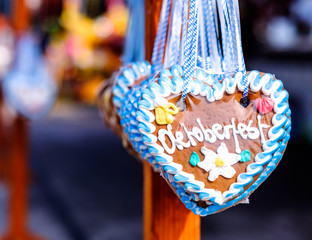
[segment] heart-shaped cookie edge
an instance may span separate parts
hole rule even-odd
[[[121,67],[121,68],[114,78],[115,78],[114,85],[112,89],[113,95],[113,103],[117,108],[121,108],[122,107],[125,96],[127,93],[132,87],[140,78],[144,78],[150,75],[151,75],[151,64],[146,61],[138,62],[140,61],[136,62],[132,62],[125,66]]]

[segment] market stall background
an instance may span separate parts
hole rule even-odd
[[[66,3],[61,1],[46,0],[42,1],[28,1],[34,9],[31,28],[40,35],[42,46],[60,85],[60,97],[49,117],[31,124],[30,134],[31,174],[30,228],[36,233],[48,239],[66,240],[101,239],[142,239],[142,166],[123,149],[120,141],[109,129],[104,126],[94,103],[96,86],[118,68],[122,51],[122,44],[126,26],[126,10],[123,1],[116,1],[120,6],[110,13],[106,1],[82,1],[83,5],[78,8],[72,7],[67,8],[69,14],[88,30],[88,26],[101,16],[99,28],[104,40],[99,41],[79,29],[71,29],[75,24],[66,24]],[[202,218],[202,239],[310,239],[311,234],[312,212],[311,201],[309,197],[311,163],[309,153],[312,143],[312,22],[310,13],[312,9],[312,4],[309,0],[267,1],[247,1],[240,1],[243,46],[247,68],[273,73],[284,82],[285,88],[289,91],[293,122],[292,137],[283,159],[277,169],[261,187],[251,196],[249,205],[241,205],[218,214]],[[8,191],[5,184],[1,184],[0,193],[0,233],[7,227]],[[4,112],[2,124],[10,124],[10,113]],[[119,14],[124,18],[114,24],[113,18]],[[5,12],[5,5],[0,4],[0,8]],[[70,4],[76,1],[66,1]],[[113,32],[118,28],[120,32]]]

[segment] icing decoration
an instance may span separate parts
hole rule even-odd
[[[266,114],[270,112],[274,107],[274,103],[272,99],[268,98],[257,98],[254,102],[254,104],[258,111],[262,114]]]
[[[224,162],[222,158],[218,156],[215,161],[216,166],[219,167],[223,167],[225,163]]]
[[[121,107],[129,105],[123,105],[126,99],[127,93],[139,82],[151,75],[151,65],[146,61],[138,62],[132,62],[120,68],[120,70],[116,73],[113,76],[103,87],[99,95],[99,101],[98,103],[106,123],[118,136],[122,137],[122,130],[120,122]],[[113,104],[110,104],[112,100]]]
[[[115,84],[112,91],[114,95],[113,102],[116,107],[119,108],[122,106],[124,98],[126,94],[137,81],[151,74],[151,66],[148,62],[144,61],[140,62],[133,62],[128,65],[129,66],[122,67],[118,74],[115,76],[116,80],[115,79]]]
[[[236,163],[240,160],[240,155],[232,153],[229,153],[228,148],[227,148],[225,143],[224,144],[223,141],[217,150],[217,154],[213,151],[204,147],[202,147],[201,151],[204,156],[205,156],[204,161],[198,163],[198,167],[203,168],[206,172],[210,172],[209,173],[208,181],[215,181],[219,176],[220,175],[225,177],[226,178],[232,178],[235,174],[236,172],[232,165]]]
[[[240,156],[241,156],[240,162],[246,162],[250,161],[251,157],[251,154],[249,150],[245,149],[245,150],[241,152]]]
[[[197,167],[197,165],[200,161],[200,159],[197,153],[193,151],[192,153],[189,161],[191,165],[195,167],[196,165]]]
[[[250,120],[247,125],[240,123],[237,125],[235,125],[235,120],[236,119],[232,118],[232,124],[223,126],[217,123],[213,124],[211,128],[205,128],[202,124],[200,118],[197,118],[196,121],[199,127],[196,126],[191,129],[193,130],[188,130],[184,124],[185,123],[180,123],[188,140],[187,142],[183,142],[183,133],[180,131],[176,131],[174,136],[172,132],[172,126],[169,124],[166,129],[159,130],[158,134],[158,138],[163,147],[168,154],[173,154],[177,147],[180,151],[184,148],[188,148],[191,146],[197,146],[195,139],[198,142],[204,142],[213,143],[219,140],[229,140],[233,137],[235,145],[235,150],[237,154],[241,153],[241,151],[238,140],[237,135],[241,136],[242,139],[249,139],[254,140],[259,138],[260,135],[261,139],[261,142],[265,142],[263,133],[263,129],[270,127],[266,124],[261,124],[261,115],[258,115],[258,128],[251,125],[254,121]],[[167,136],[170,141],[170,149],[167,144],[165,136]],[[231,129],[232,134],[229,133]],[[156,117],[156,123],[157,121],[157,115]]]
[[[175,115],[179,112],[177,107],[172,103],[169,103],[169,104],[165,106],[157,107],[155,109],[155,116],[157,124],[162,125],[167,124],[171,124],[173,121],[173,116],[171,115]]]
[[[159,164],[164,172],[163,176],[172,184],[185,206],[196,214],[203,216],[209,215],[235,205],[243,200],[251,194],[270,174],[275,168],[277,164],[280,160],[290,137],[291,123],[291,113],[288,103],[288,93],[284,89],[281,81],[274,79],[273,74],[266,74],[262,75],[257,71],[248,72],[248,80],[249,90],[251,93],[260,91],[264,95],[271,98],[274,102],[274,114],[266,138],[262,131],[266,126],[261,126],[261,115],[256,116],[258,121],[245,125],[253,128],[258,129],[258,135],[255,130],[250,132],[249,135],[254,137],[257,135],[260,140],[263,152],[259,152],[248,165],[245,172],[238,174],[236,182],[232,183],[228,190],[221,192],[211,188],[207,188],[202,181],[196,180],[193,174],[185,172],[182,165],[173,161],[173,159],[162,144],[158,142],[158,138],[154,135],[155,129],[154,121],[155,117],[152,111],[162,103],[161,105],[166,105],[166,96],[181,94],[183,82],[181,76],[183,74],[181,66],[173,66],[170,70],[166,69],[162,70],[154,80],[141,88],[136,90],[136,97],[133,103],[133,107],[128,110],[128,114],[135,115],[135,121],[129,123],[128,127],[129,131],[129,140],[131,133],[133,136],[131,142],[137,146],[142,158],[146,159],[153,165]],[[242,92],[245,87],[243,83],[242,74],[238,73],[232,77],[228,77],[219,82],[208,84],[203,80],[198,80],[196,70],[194,80],[189,83],[188,94],[195,96],[200,96],[205,98],[209,102],[217,101],[222,98],[224,94],[232,94],[236,91]],[[185,129],[189,132],[188,141],[182,141],[184,137],[182,132],[175,132],[174,136],[176,147],[180,150],[189,147],[192,142],[191,139],[201,141],[201,133],[194,136],[191,134],[198,132],[182,127],[185,132]],[[243,125],[237,124],[236,126],[240,136],[244,139],[248,137],[248,133]],[[217,125],[214,132],[220,134],[224,133],[225,126],[221,132]],[[197,205],[196,201],[204,201],[207,205],[206,207]],[[171,125],[168,123],[166,131],[171,132]],[[236,135],[232,133],[234,141]],[[211,133],[212,127],[211,131],[207,130],[207,134]],[[200,130],[202,128],[197,121]],[[258,127],[252,125],[258,123]]]

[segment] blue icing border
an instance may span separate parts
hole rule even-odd
[[[113,95],[113,103],[117,109],[117,113],[121,118],[120,123],[123,128],[123,132],[128,136],[131,143],[134,149],[141,154],[143,158],[147,158],[149,154],[146,147],[140,139],[142,139],[142,134],[138,130],[138,123],[135,114],[138,101],[140,97],[141,93],[140,89],[145,87],[146,84],[150,82],[151,78],[149,78],[152,74],[151,65],[146,60],[141,62],[132,62],[127,65],[122,67],[118,73],[114,76],[115,80],[114,85],[112,89]],[[155,164],[156,170],[160,168],[159,164]],[[143,79],[139,85],[136,84],[137,81],[141,80]],[[148,159],[151,164],[154,160]],[[145,78],[149,79],[147,80]]]
[[[134,62],[130,63],[126,66],[122,67],[118,73],[115,77],[115,83],[112,89],[112,91],[114,95],[113,100],[113,104],[119,108],[123,105],[125,96],[131,88],[135,83],[137,81],[141,79],[151,75],[151,66],[147,61],[143,61],[141,62]]]

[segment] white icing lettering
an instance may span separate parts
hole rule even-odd
[[[175,147],[176,149],[175,142],[175,138],[173,134],[172,133],[172,128],[171,124],[168,124],[167,126],[167,130],[165,129],[160,129],[158,132],[158,138],[162,145],[166,151],[167,153],[172,154],[175,152]],[[171,149],[166,143],[166,135],[168,136],[172,146],[171,145]]]
[[[213,143],[217,140],[215,135],[214,135],[212,130],[208,128],[206,130],[203,126],[199,118],[197,118],[196,121],[200,127],[202,131],[204,134],[205,141],[210,142],[208,143]]]
[[[184,139],[183,133],[181,131],[177,131],[175,134],[175,136],[176,140],[175,138],[176,147],[180,150],[182,150],[184,148],[189,148],[190,146],[190,142],[191,141],[183,142],[183,137]]]
[[[174,136],[172,132],[172,128],[171,124],[167,124],[167,129],[160,129],[158,132],[158,138],[164,149],[168,154],[173,154],[178,147],[178,150],[182,150],[191,146],[196,146],[197,142],[201,142],[205,141],[209,143],[213,143],[217,140],[223,141],[224,139],[228,140],[233,136],[235,147],[235,151],[238,155],[241,151],[239,144],[238,135],[243,139],[250,139],[254,140],[260,137],[261,144],[264,144],[266,141],[263,133],[263,129],[271,127],[269,125],[261,123],[261,117],[259,114],[257,117],[258,123],[258,127],[252,126],[253,122],[252,120],[249,120],[248,125],[241,123],[235,124],[235,120],[233,117],[231,120],[231,124],[223,126],[220,124],[216,123],[211,126],[211,128],[205,128],[201,122],[200,118],[197,118],[196,121],[199,127],[195,126],[190,131],[182,122],[180,124],[184,131],[176,131]],[[171,147],[166,143],[166,138],[170,141]],[[183,142],[184,138],[186,138],[187,142]],[[233,130],[231,135],[230,130]]]
[[[237,128],[241,137],[244,139],[247,139],[247,134],[248,133],[247,131],[247,126],[245,124],[241,123],[240,122],[237,126]],[[244,132],[247,132],[247,133],[246,133]]]
[[[251,119],[248,124],[248,138],[253,140],[259,138],[259,130],[255,127],[251,127],[251,125],[253,122]]]
[[[204,138],[202,131],[197,127],[193,127],[192,131],[194,135],[195,138],[200,142],[201,142],[205,139]]]
[[[230,131],[229,131],[232,127],[232,125],[228,125],[224,126],[224,133],[225,139],[229,140],[230,138]]]
[[[235,123],[235,119],[233,118],[231,119],[232,125],[232,129],[233,135],[235,146],[235,152],[239,154],[240,152],[241,154],[241,148],[240,150],[239,143],[237,137],[236,133],[237,135],[239,132],[240,131],[236,130]]]
[[[261,144],[264,144],[266,142],[265,139],[263,132],[263,128],[269,128],[269,125],[265,124],[261,124],[261,115],[258,115],[257,117],[258,121],[258,125],[260,133],[260,137],[261,141],[260,139]]]
[[[190,142],[192,146],[196,146],[196,144],[195,139],[194,141],[192,134],[193,136],[192,132],[189,132],[183,123],[179,124],[182,126]]]
[[[215,124],[213,124],[211,130],[212,128],[212,130],[216,137],[220,140],[224,140],[224,133],[222,134],[217,131],[222,130],[222,125],[217,123]]]

